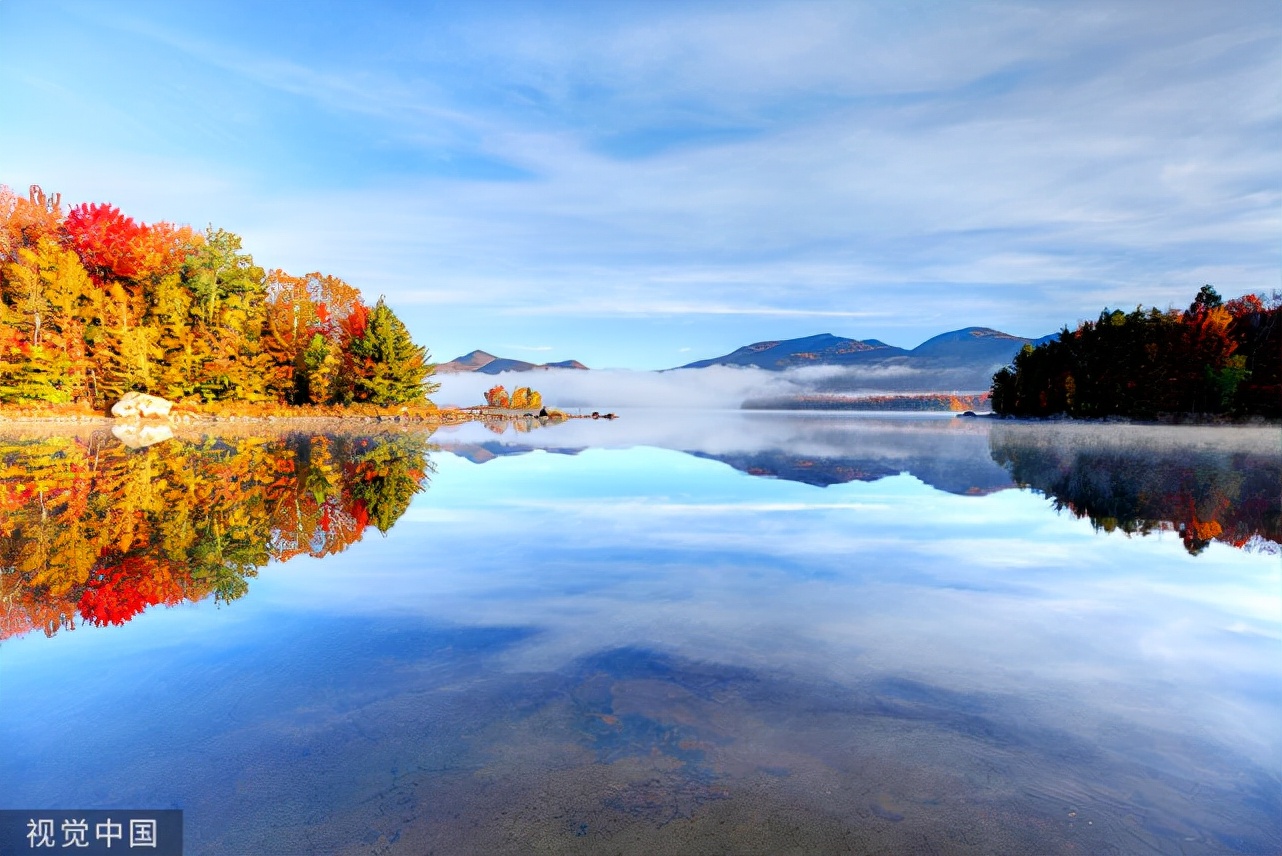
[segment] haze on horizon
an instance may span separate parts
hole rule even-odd
[[[720,3],[664,4],[483,3],[425,8],[416,3],[173,3],[0,0],[0,183],[63,193],[65,203],[108,201],[140,220],[212,224],[240,233],[259,264],[301,273],[317,269],[340,276],[373,298],[382,293],[440,362],[475,349],[536,362],[578,359],[595,368],[663,369],[760,341],[827,332],[911,348],[936,334],[974,324],[1035,338],[1111,307],[1186,305],[1204,282],[1228,297],[1282,286],[1282,6],[1272,2],[1137,4]]]

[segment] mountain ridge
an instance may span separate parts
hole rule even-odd
[[[993,372],[1010,363],[1025,344],[1036,346],[1056,338],[1058,333],[1030,339],[991,328],[971,326],[939,334],[908,350],[873,338],[861,340],[824,333],[788,339],[765,340],[744,345],[729,353],[688,363],[665,371],[708,368],[714,366],[753,367],[768,371],[780,371],[808,366],[826,366],[883,374],[946,374],[950,376],[950,388],[956,388],[963,379],[987,388]],[[588,370],[587,366],[576,360],[537,363],[499,356],[477,349],[436,367],[438,374],[473,373],[495,375],[505,372],[522,372],[557,369]],[[839,385],[828,391],[842,391]]]
[[[540,364],[508,358],[498,357],[485,351],[477,349],[447,362],[436,365],[436,372],[445,374],[472,373],[495,375],[504,372],[519,372],[556,369],[588,370],[588,366],[574,359]]]
[[[805,365],[870,365],[887,363],[902,357],[912,362],[933,361],[969,361],[982,360],[997,367],[1009,363],[1025,344],[1037,345],[1054,338],[1058,333],[1031,340],[988,327],[967,327],[936,335],[911,350],[887,344],[877,339],[857,340],[825,333],[785,340],[767,340],[743,346],[725,355],[696,361],[677,367],[683,369],[707,368],[715,365],[751,366],[776,372]]]

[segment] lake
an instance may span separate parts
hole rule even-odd
[[[188,437],[133,451],[104,433],[0,439],[0,741],[0,809],[183,808],[186,854],[660,853],[1061,853],[1258,854],[1282,851],[1282,434],[1275,428],[1146,427],[864,415],[638,411],[607,421],[372,434]]]

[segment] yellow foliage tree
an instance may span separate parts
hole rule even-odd
[[[515,409],[533,409],[540,408],[542,404],[541,394],[528,387],[520,387],[513,392],[511,398],[511,407]]]

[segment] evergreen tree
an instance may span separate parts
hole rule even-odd
[[[429,364],[426,349],[414,344],[406,327],[381,298],[370,313],[362,335],[351,340],[350,351],[356,362],[353,390],[356,399],[382,405],[421,403],[438,385],[425,382],[435,369]]]

